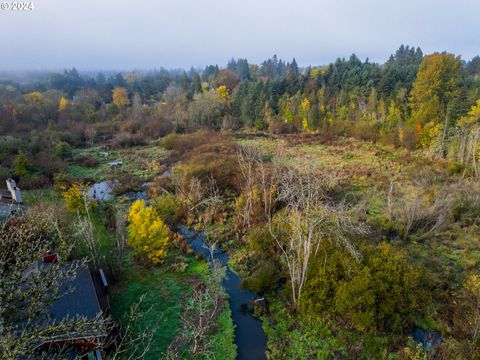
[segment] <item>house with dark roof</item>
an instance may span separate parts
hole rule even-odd
[[[60,285],[60,296],[55,302],[51,304],[48,310],[51,322],[59,322],[66,319],[75,319],[80,317],[87,320],[95,320],[102,317],[104,313],[107,309],[100,303],[108,304],[108,297],[105,303],[106,290],[101,288],[108,286],[106,280],[99,286],[98,281],[94,281],[97,277],[97,274],[91,272],[85,265],[77,269],[75,278],[67,279]],[[79,332],[72,331],[65,333],[60,333],[56,334],[39,345],[39,349],[53,351],[57,348],[68,349],[89,359],[102,359],[102,354],[101,345],[104,341],[107,335],[106,330],[101,328],[89,329]],[[57,261],[56,254],[50,254],[45,256],[41,266],[48,266]]]

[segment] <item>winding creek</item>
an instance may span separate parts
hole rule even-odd
[[[237,360],[262,360],[266,359],[266,354],[267,338],[262,329],[262,322],[253,316],[251,309],[253,300],[259,298],[256,293],[240,287],[241,282],[241,278],[231,270],[228,264],[229,257],[228,254],[218,249],[215,250],[212,255],[206,239],[204,233],[182,227],[180,231],[192,248],[210,261],[212,257],[222,265],[226,267],[226,277],[223,282],[223,286],[229,296],[229,302],[232,313],[232,319],[235,325],[235,343],[237,346]],[[92,198],[96,200],[110,200],[114,198],[111,182],[105,182],[93,184],[87,193]]]
[[[221,265],[226,267],[226,277],[222,284],[229,296],[229,301],[235,326],[235,342],[237,346],[237,360],[259,360],[266,359],[265,351],[266,353],[267,338],[262,329],[262,325],[261,321],[254,317],[251,312],[247,309],[251,307],[252,300],[259,297],[254,292],[240,288],[241,278],[233,272],[228,265],[229,255],[218,249],[213,252],[213,259],[218,261]],[[204,233],[181,227],[180,231],[192,248],[197,252],[201,254],[208,260],[212,258]]]
[[[235,325],[235,343],[237,346],[237,360],[262,360],[266,359],[266,354],[267,338],[262,329],[262,322],[253,316],[250,310],[252,307],[252,300],[260,298],[256,293],[240,287],[242,279],[232,271],[228,264],[229,258],[228,254],[217,248],[213,253],[213,258],[226,268],[226,277],[223,282],[223,286],[229,296],[229,302],[232,313],[232,319]],[[206,238],[203,232],[193,230],[182,226],[179,231],[185,238],[191,247],[209,261],[212,259],[212,255]],[[432,349],[433,346],[441,342],[441,334],[433,330],[424,330],[419,328],[415,328],[411,335],[413,339],[427,349]],[[114,198],[113,185],[112,181],[103,181],[105,182],[95,183],[88,189],[87,193],[93,200],[110,200]],[[144,190],[140,192],[128,192],[130,193],[121,194],[133,200],[138,199],[147,199],[147,194]],[[141,186],[145,187],[146,183]]]

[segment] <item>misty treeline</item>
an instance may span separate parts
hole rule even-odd
[[[420,49],[402,45],[383,65],[361,60],[355,55],[324,66],[300,68],[294,60],[287,62],[274,56],[258,65],[249,64],[247,59],[231,59],[225,69],[212,64],[202,69],[117,73],[79,73],[75,68],[59,73],[35,73],[29,78],[4,75],[0,83],[0,133],[2,145],[0,152],[0,174],[13,166],[13,158],[20,153],[25,153],[34,167],[49,178],[60,167],[70,148],[100,143],[120,147],[138,145],[172,132],[188,132],[201,128],[220,130],[245,129],[274,133],[313,132],[329,136],[345,135],[410,149],[425,148],[434,156],[451,157],[478,173],[475,149],[478,141],[478,126],[480,90],[480,56],[467,62],[452,54],[438,53],[425,56]]]

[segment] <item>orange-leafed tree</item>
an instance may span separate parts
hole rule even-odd
[[[115,87],[112,91],[112,100],[114,104],[120,107],[124,107],[128,105],[129,101],[128,94],[127,90],[123,87]]]

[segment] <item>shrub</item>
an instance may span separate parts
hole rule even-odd
[[[278,266],[273,260],[269,259],[264,259],[256,263],[253,273],[249,276],[245,278],[242,285],[246,288],[250,289],[257,293],[262,294],[273,291],[277,283],[278,277]]]
[[[452,192],[446,187],[438,188],[427,183],[412,194],[407,194],[405,190],[396,189],[393,185],[389,194],[387,214],[387,218],[392,222],[404,239],[407,239],[414,234],[418,240],[443,230],[451,221],[452,213],[451,209],[455,199]],[[424,179],[420,178],[416,182],[429,181],[429,178]]]
[[[428,359],[428,355],[422,344],[416,342],[410,337],[409,337],[407,345],[403,350],[402,348],[401,356],[402,354],[401,358],[407,360],[426,360]]]
[[[188,267],[188,263],[182,262],[178,263],[175,263],[170,266],[171,270],[173,271],[182,273],[186,271]]]
[[[460,163],[456,162],[450,162],[448,166],[448,167],[447,171],[450,176],[454,176],[462,173],[465,169],[464,165]]]
[[[344,159],[353,159],[354,156],[353,155],[350,151],[348,151],[344,153],[343,156]]]
[[[257,252],[263,254],[265,254],[272,251],[272,249],[276,249],[277,246],[273,237],[269,230],[267,225],[260,227],[254,227],[250,229],[246,237],[247,244],[250,251]]]
[[[0,166],[0,180],[4,180],[10,177],[10,173],[7,168]]]
[[[126,132],[121,132],[116,135],[115,136],[112,143],[112,146],[118,148],[123,148],[135,146],[144,145],[145,143],[145,138],[142,134],[136,133],[138,134],[133,134]]]
[[[179,156],[196,148],[202,145],[212,143],[218,141],[223,137],[220,134],[215,132],[202,130],[194,133],[188,134],[182,134],[172,133],[168,135],[161,139],[161,145],[168,150],[172,150]]]
[[[168,150],[173,150],[177,147],[177,143],[180,141],[181,135],[177,133],[170,133],[162,138],[160,143],[161,145],[162,146]]]
[[[173,129],[173,125],[168,121],[159,118],[151,117],[146,120],[144,128],[142,128],[142,132],[146,137],[153,138],[157,138],[169,134]]]
[[[416,149],[418,143],[417,136],[415,129],[413,127],[405,126],[404,127],[399,129],[399,133],[398,134],[400,143],[407,148],[407,149],[412,150]]]
[[[72,212],[78,212],[83,214],[87,211],[86,206],[88,206],[88,199],[85,193],[85,188],[81,185],[77,183],[73,183],[63,194],[63,196],[67,209]]]
[[[156,208],[159,215],[161,219],[165,222],[170,225],[174,225],[177,221],[179,217],[179,212],[180,208],[179,203],[174,194],[165,194],[157,197],[156,200]]]
[[[42,152],[37,155],[33,158],[32,166],[36,168],[43,173],[49,177],[52,178],[54,174],[61,171],[65,169],[65,163],[54,155],[50,153],[46,152]]]
[[[187,241],[186,240],[182,235],[178,233],[174,233],[173,237],[172,238],[172,243],[176,248],[180,250],[184,253],[189,255],[193,255],[194,253],[193,249],[189,246]]]
[[[68,143],[64,142],[60,141],[62,142],[58,142],[55,146],[55,152],[56,156],[63,160],[70,158],[72,150],[70,145]]]
[[[188,161],[176,166],[173,171],[189,180],[196,177],[204,186],[210,182],[213,179],[218,187],[224,191],[229,190],[234,191],[238,191],[238,183],[237,178],[238,174],[236,160],[229,158],[223,158],[217,154],[213,153],[206,154],[201,154],[197,156],[194,156]]]
[[[454,329],[456,337],[462,338],[466,340],[463,344],[462,351],[465,359],[476,359],[480,358],[480,335],[478,332],[480,325],[480,319],[478,313],[480,306],[480,275],[475,273],[471,273],[464,278],[463,286],[455,302],[455,313],[453,317],[455,327]]]
[[[30,176],[21,178],[20,182],[19,183],[19,187],[25,190],[34,189],[44,188],[50,186],[51,184],[50,180],[47,175],[40,174],[36,174]]]
[[[70,187],[71,185],[75,183],[75,177],[69,173],[68,173],[64,171],[60,171],[62,172],[55,173],[53,177],[53,181],[54,187],[57,191],[63,191]]]
[[[396,126],[395,128],[389,128],[383,129],[380,133],[378,141],[382,144],[385,145],[391,145],[395,147],[400,147],[399,130]]]
[[[265,221],[265,213],[262,200],[260,191],[257,186],[254,186],[250,192],[245,191],[237,197],[235,203],[234,207],[235,217],[235,223],[237,228],[241,228],[248,225],[252,225],[260,223]]]
[[[98,159],[92,156],[86,155],[77,155],[73,160],[75,163],[83,167],[92,168],[97,167],[99,164],[100,163]]]
[[[177,161],[182,162],[173,169],[177,174],[185,177],[187,181],[197,177],[204,186],[213,179],[221,190],[238,190],[238,165],[236,157],[236,148],[234,143],[227,138],[215,132],[204,131],[200,131],[195,133],[182,135],[175,134],[171,134],[163,138],[161,142],[162,146],[172,151],[171,162]]]
[[[382,243],[377,246],[368,246],[364,248],[364,260],[359,263],[354,262],[347,253],[326,246],[318,257],[314,259],[305,289],[301,310],[304,315],[316,318],[335,318],[342,321],[347,326],[363,332],[389,331],[397,333],[401,333],[413,324],[416,315],[421,315],[425,312],[430,300],[423,283],[425,270],[418,265],[411,264],[403,251],[396,249],[388,243]]]
[[[64,204],[56,202],[52,203],[48,203],[44,201],[39,201],[34,205],[27,207],[25,219],[29,222],[36,225],[41,231],[38,232],[37,236],[43,236],[48,239],[53,240],[57,251],[68,251],[69,247],[72,244],[67,243],[73,236],[73,230],[71,222],[71,218],[65,210]]]
[[[238,162],[237,162],[235,149],[232,143],[225,141],[220,141],[201,145],[191,152],[187,153],[182,156],[182,162],[174,168],[174,172],[184,177],[188,180],[194,178],[199,179],[203,185],[207,184],[213,179],[218,187],[222,190],[238,191],[240,187],[239,182]]]
[[[21,150],[25,148],[25,146],[22,140],[18,138],[11,136],[2,136],[4,137],[0,137],[0,161],[8,160],[9,157],[13,155],[18,154]]]
[[[21,176],[19,177],[27,176],[29,172],[29,163],[26,155],[24,152],[20,151],[15,158],[13,163],[13,167],[16,175]]]
[[[476,181],[470,181],[465,181],[457,182],[451,186],[455,188],[455,199],[452,208],[452,212],[454,220],[469,225],[478,224],[480,220],[480,184]]]
[[[166,255],[168,246],[170,242],[169,228],[163,222],[153,206],[147,206],[143,200],[136,200],[129,209],[128,219],[129,223],[128,228],[128,243],[134,250],[136,256],[149,261],[154,264],[162,263]]]
[[[378,132],[377,128],[374,123],[368,121],[362,120],[355,122],[354,123],[350,130],[351,133],[354,137],[359,138],[363,140],[370,141],[374,141],[376,140],[378,136]]]
[[[141,190],[141,185],[142,181],[140,177],[133,176],[129,173],[125,171],[117,171],[113,174],[111,174],[107,177],[116,184],[113,189],[114,193],[118,195],[133,191],[133,192]]]
[[[154,178],[151,185],[147,187],[148,194],[150,198],[156,198],[164,194],[165,191],[171,192],[175,192],[175,187],[172,181],[172,177],[167,175],[162,175]]]

